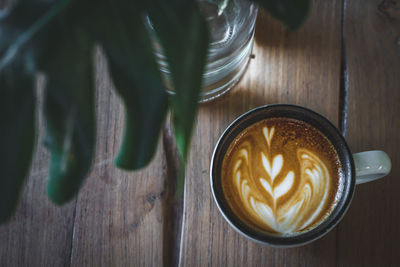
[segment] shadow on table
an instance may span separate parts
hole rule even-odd
[[[289,49],[300,50],[307,50],[311,48],[315,45],[318,45],[318,49],[324,48],[328,48],[329,38],[330,38],[329,34],[335,33],[337,31],[339,38],[341,29],[339,24],[321,24],[319,17],[310,15],[306,22],[297,29],[293,31],[287,31],[282,23],[271,17],[268,13],[263,10],[259,10],[259,11],[256,23],[255,36],[255,41],[256,45],[266,48],[282,48],[285,50]],[[325,42],[328,45],[321,47],[320,45]]]
[[[282,40],[283,40],[282,36],[286,35],[284,27],[280,23],[272,19],[264,10],[259,10],[257,19],[256,23],[255,36],[255,41],[257,45],[265,47],[278,47],[282,46]]]

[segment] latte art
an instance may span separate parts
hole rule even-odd
[[[304,231],[313,227],[323,220],[333,208],[340,165],[336,154],[330,142],[318,131],[310,126],[290,119],[275,118],[260,122],[252,126],[239,136],[229,149],[223,163],[222,176],[225,194],[230,200],[230,205],[237,215],[252,225],[267,231],[280,234],[290,234]]]

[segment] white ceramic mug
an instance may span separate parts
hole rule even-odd
[[[391,163],[390,159],[386,153],[382,151],[369,151],[352,154],[345,140],[337,128],[324,117],[313,111],[299,106],[278,104],[263,106],[252,110],[244,114],[238,118],[228,126],[217,143],[211,161],[210,176],[211,188],[214,199],[221,213],[230,225],[240,233],[250,239],[260,243],[277,247],[290,247],[304,245],[320,238],[326,234],[335,227],[347,211],[353,197],[356,184],[360,184],[372,181],[385,176],[391,171]],[[342,192],[333,211],[318,225],[310,230],[294,235],[289,236],[269,234],[248,225],[239,218],[231,209],[225,198],[222,188],[221,171],[224,156],[230,144],[244,129],[257,122],[265,119],[279,117],[291,118],[305,122],[316,128],[324,135],[328,138],[333,145],[337,153],[342,166],[344,177]]]

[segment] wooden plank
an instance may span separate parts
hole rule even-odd
[[[48,172],[49,160],[49,155],[43,144],[44,130],[44,126],[42,113],[40,112],[38,124],[39,131],[38,138],[38,142],[29,178],[25,184],[21,199],[16,212],[9,223],[4,225],[0,226],[0,266],[66,266],[70,263],[74,208],[76,200],[75,199],[68,204],[61,207],[57,207],[48,200],[46,192],[46,180]],[[44,80],[42,76],[38,82],[39,96],[41,96],[43,91]],[[42,97],[38,97],[40,108],[43,104]]]
[[[398,163],[400,159],[399,145],[400,141],[400,104],[400,14],[399,10],[400,1],[355,0],[347,2],[345,14],[345,36],[347,55],[348,83],[348,119],[347,138],[353,152],[376,149],[383,149],[390,155],[392,162],[392,171],[390,175],[382,180],[357,186],[353,202],[347,214],[338,229],[339,261],[339,266],[399,266],[399,248],[398,241],[400,237],[400,193],[400,168]]]
[[[162,262],[162,222],[162,198],[166,173],[165,158],[160,142],[158,152],[150,165],[142,171],[134,172],[124,172],[114,168],[113,159],[119,149],[121,138],[123,133],[124,111],[119,99],[112,89],[112,85],[108,75],[105,59],[97,53],[97,71],[96,78],[97,90],[98,138],[95,166],[79,196],[77,206],[72,255],[71,266],[160,266]]]
[[[313,109],[328,117],[333,123],[338,124],[340,79],[342,1],[313,1],[313,9],[305,26],[296,32],[287,34],[281,26],[263,13],[259,16],[256,33],[256,42],[253,52],[255,56],[251,61],[246,74],[238,86],[226,96],[211,103],[201,106],[193,139],[192,150],[187,169],[184,208],[183,237],[180,258],[181,266],[297,266],[336,266],[336,235],[335,231],[315,243],[300,248],[286,249],[276,249],[260,245],[248,240],[235,232],[221,216],[212,198],[209,182],[209,168],[212,151],[220,135],[228,124],[235,118],[250,109],[264,104],[279,103],[290,103],[302,105]]]

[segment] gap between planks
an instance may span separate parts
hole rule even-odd
[[[175,196],[177,189],[179,171],[180,163],[178,153],[174,140],[170,122],[168,121],[164,128],[162,137],[163,147],[165,153],[166,163],[166,176],[164,184],[164,192],[162,208],[163,228],[163,232],[162,236],[163,240],[163,265],[167,267],[174,266],[179,266],[182,236],[183,226],[182,228],[183,221],[184,203],[184,189],[178,198]]]
[[[342,0],[341,25],[341,59],[340,80],[339,103],[339,124],[338,122],[339,129],[344,138],[346,136],[347,130],[348,108],[348,97],[349,85],[347,59],[346,45],[345,32],[345,21],[347,0]],[[339,233],[340,233],[339,229],[340,225],[337,225],[336,234],[336,265],[338,266],[339,261],[338,260],[340,256],[339,253]]]

